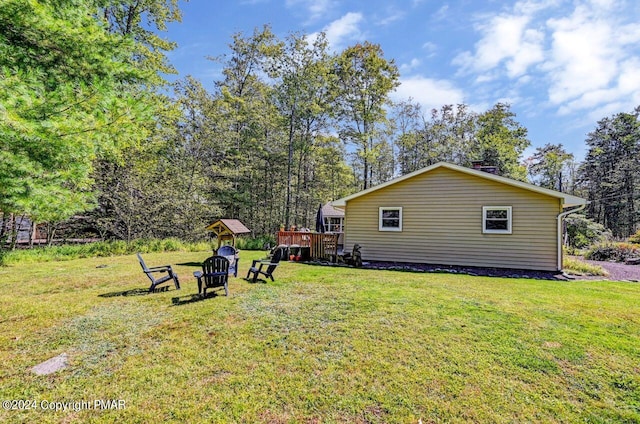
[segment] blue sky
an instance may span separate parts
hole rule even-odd
[[[393,59],[401,72],[401,85],[393,95],[396,101],[411,98],[422,105],[425,112],[446,104],[464,103],[481,113],[497,102],[510,102],[518,121],[528,129],[532,147],[526,154],[547,143],[561,143],[580,160],[584,157],[586,134],[596,128],[597,120],[619,112],[629,112],[640,103],[640,0],[462,0],[444,1],[426,0],[348,1],[326,0],[261,0],[229,1],[191,0],[182,4],[183,22],[170,25],[165,37],[178,43],[178,48],[168,55],[181,77],[191,75],[210,88],[221,75],[221,65],[205,58],[227,53],[232,34],[240,32],[250,36],[254,29],[268,23],[280,39],[292,32],[314,33],[325,30],[333,50],[337,51],[364,40],[380,44],[387,59]]]

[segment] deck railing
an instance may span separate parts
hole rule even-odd
[[[309,249],[309,255],[311,259],[318,260],[326,260],[335,261],[338,250],[338,241],[340,234],[334,233],[319,233],[290,231],[279,231],[277,234],[278,245],[290,246],[296,246]]]

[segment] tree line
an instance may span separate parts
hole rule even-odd
[[[579,163],[560,145],[546,144],[528,158],[522,158],[531,141],[508,104],[499,103],[483,113],[471,111],[467,105],[446,105],[425,113],[411,98],[394,104],[389,96],[399,84],[400,74],[395,62],[384,57],[382,47],[365,41],[332,53],[325,36],[292,33],[280,39],[266,26],[232,36],[225,56],[210,58],[222,67],[222,76],[209,91],[199,80],[189,76],[170,84],[163,78],[174,71],[165,54],[176,46],[157,35],[168,23],[181,20],[178,0],[112,0],[34,1],[4,0],[0,12],[0,217],[0,240],[6,240],[14,219],[25,216],[46,226],[50,240],[61,225],[72,226],[77,234],[96,233],[101,237],[123,239],[174,237],[195,241],[205,236],[204,226],[220,217],[241,219],[257,235],[275,232],[280,226],[312,226],[318,205],[443,160],[469,167],[477,159],[498,167],[502,175],[593,199],[586,213],[622,238],[638,229],[640,174],[638,162],[640,143],[638,109],[603,119],[586,139],[589,150],[584,163]]]

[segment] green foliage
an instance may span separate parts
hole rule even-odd
[[[554,145],[547,143],[545,146],[536,148],[534,155],[530,159],[530,163],[528,167],[528,171],[533,177],[538,179],[537,184],[548,189],[563,191],[566,187],[567,174],[566,169],[573,160],[574,156],[563,148],[562,144]]]
[[[238,237],[236,241],[236,247],[241,250],[264,250],[267,245],[275,248],[276,242],[276,238],[272,235],[262,235],[264,236],[252,237],[254,238],[246,237]]]
[[[292,34],[282,43],[278,43],[268,58],[267,70],[275,82],[271,95],[283,122],[283,133],[287,133],[287,155],[286,188],[284,211],[284,224],[290,226],[294,207],[294,197],[304,197],[302,188],[305,181],[299,175],[295,176],[295,171],[303,166],[304,162],[314,159],[313,145],[317,142],[319,132],[328,132],[328,125],[331,112],[330,105],[333,95],[331,89],[333,76],[330,71],[331,57],[328,52],[328,42],[322,32],[311,41],[307,35]]]
[[[628,239],[628,242],[632,244],[640,244],[640,230],[637,231],[637,232]]]
[[[637,212],[640,208],[640,130],[640,106],[630,113],[620,113],[600,120],[596,129],[588,135],[587,142],[589,149],[581,170],[581,177],[591,202],[587,210],[589,217],[609,228],[617,238],[626,238],[635,232],[640,222],[640,216]]]
[[[387,122],[386,108],[390,103],[389,95],[399,84],[399,71],[393,60],[385,60],[381,46],[365,42],[345,49],[337,58],[334,67],[334,71],[336,78],[336,97],[335,106],[341,123],[340,134],[343,139],[353,144],[356,148],[356,159],[361,165],[362,181],[364,190],[372,185],[372,166],[379,158],[379,153],[376,147],[380,141],[383,132],[381,126]]]
[[[125,146],[138,143],[148,134],[144,124],[151,122],[149,90],[153,88],[154,74],[158,69],[136,61],[140,56],[142,40],[122,33],[110,32],[98,16],[96,2],[89,0],[66,2],[5,0],[0,8],[0,211],[7,213],[25,213],[38,222],[60,222],[78,212],[92,208],[95,204],[92,174],[94,160],[105,155],[114,155]],[[132,20],[132,29],[139,21]]]
[[[177,44],[161,37],[158,32],[167,30],[168,23],[181,21],[181,12],[178,6],[179,0],[138,0],[134,2],[123,0],[117,0],[108,2],[100,8],[100,15],[106,22],[110,32],[135,40],[133,56],[140,68],[150,71],[153,75],[153,82],[157,84],[162,83],[161,73],[168,74],[177,73],[166,57],[165,52],[173,50]]]
[[[498,102],[493,108],[479,115],[477,123],[478,127],[475,135],[477,143],[475,148],[476,152],[476,160],[483,160],[485,164],[498,167],[501,175],[522,181],[527,181],[526,174],[526,169],[520,162],[521,155],[530,144],[527,135],[528,130],[515,120],[515,114],[510,109],[510,105]]]
[[[211,249],[210,243],[206,242],[186,243],[177,239],[136,239],[129,243],[121,240],[105,241],[84,244],[38,247],[26,250],[0,251],[0,265],[8,265],[22,263],[34,263],[56,261],[63,261],[82,258],[119,256],[136,253],[181,252],[206,251]]]
[[[586,252],[585,259],[599,261],[608,261],[623,262],[628,259],[640,256],[640,249],[637,245],[626,243],[607,243],[595,246]]]
[[[531,144],[527,138],[527,129],[517,122],[509,104],[498,103],[489,110],[480,114],[470,111],[467,105],[445,105],[439,109],[432,109],[429,119],[421,117],[416,105],[401,103],[396,110],[395,123],[400,131],[396,133],[396,142],[399,152],[398,160],[401,172],[405,174],[440,161],[448,162],[464,166],[471,166],[473,161],[483,161],[485,165],[496,166],[499,170],[500,174],[517,180],[526,181],[526,168],[520,164],[522,152]]]
[[[581,249],[597,243],[601,243],[611,238],[611,232],[602,225],[592,220],[581,214],[573,214],[566,217],[564,221],[566,225],[567,237],[567,243],[569,247]]]

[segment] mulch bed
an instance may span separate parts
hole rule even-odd
[[[447,265],[437,265],[414,263],[407,263],[371,261],[363,263],[362,269],[390,270],[410,272],[439,273],[460,274],[464,275],[515,278],[526,278],[550,280],[561,280],[566,281],[574,278],[561,273],[548,271],[541,271],[514,269],[451,266]],[[308,261],[307,264],[329,266],[339,266],[346,267],[346,264],[317,261]]]
[[[369,269],[390,270],[410,272],[439,273],[460,274],[464,275],[513,278],[525,278],[562,281],[573,280],[602,280],[619,281],[640,282],[640,265],[630,265],[621,263],[590,261],[586,262],[601,266],[609,272],[608,276],[570,275],[561,272],[495,268],[477,267],[469,267],[412,263],[370,261],[363,263],[362,269]],[[305,261],[305,263],[315,265],[348,267],[349,265],[342,263],[333,263],[325,261]]]

